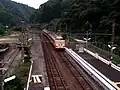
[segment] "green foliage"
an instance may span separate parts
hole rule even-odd
[[[85,25],[88,20],[92,25],[92,33],[104,33],[108,34],[112,33],[112,24],[115,20],[116,25],[115,28],[115,45],[116,43],[119,47],[120,45],[120,0],[49,0],[49,1],[42,5],[40,7],[31,18],[31,21],[34,22],[51,23],[54,19],[59,18],[61,19],[59,23],[57,23],[57,24],[58,27],[62,26],[62,30],[64,29],[65,31],[65,26],[61,24],[67,23],[67,31],[75,33],[79,32],[86,33]],[[105,42],[109,42],[111,41],[111,37],[109,36],[97,36],[96,41]],[[117,48],[115,51],[119,54],[120,54],[120,52]]]
[[[16,79],[12,80],[9,82],[5,83],[4,87],[5,85],[5,90],[23,90],[26,86],[29,72],[30,62],[31,57],[30,56],[31,52],[30,54],[30,49],[26,47],[25,50],[25,54],[27,55],[24,59],[24,63],[21,64],[18,70],[18,67],[17,70],[15,70],[14,74],[16,75]]]
[[[1,28],[0,31],[0,35],[4,35],[5,33],[4,29]]]
[[[56,18],[60,18],[63,10],[64,10],[65,7],[63,6],[66,5],[68,6],[69,4],[70,3],[66,1],[68,0],[50,0],[44,4],[43,3],[37,11],[36,9],[36,12],[31,16],[30,21],[38,23],[38,22],[42,23],[46,22],[50,22],[52,20]]]
[[[14,2],[10,0],[0,0],[0,23],[4,24],[2,25],[7,25],[11,26],[12,24],[12,26],[17,24],[15,23],[20,24],[21,22],[22,21],[20,20],[29,21],[30,16],[32,15],[35,10],[34,8],[29,7],[29,6]]]
[[[24,85],[23,81],[22,83],[20,78],[21,77],[17,78],[11,81],[6,83],[5,86],[8,86],[4,88],[6,89],[4,90],[23,90],[25,88],[23,87]]]
[[[16,27],[12,29],[15,31],[22,31],[21,28],[22,27]]]
[[[5,84],[4,87],[5,85],[5,90],[23,90],[25,88],[27,81],[29,71],[30,61],[30,59],[29,61],[27,57],[27,61],[26,61],[20,66],[19,70],[17,70],[15,71],[16,79],[12,80],[9,82],[5,83]],[[25,60],[26,60],[26,59],[25,58]]]
[[[116,20],[116,23],[120,24],[120,5],[119,7],[120,1],[118,0],[50,0],[44,4],[42,4],[38,10],[36,10],[35,14],[33,14],[30,20],[33,22],[40,22],[44,23],[49,22],[57,18],[61,18],[61,22],[63,23],[67,23],[69,30],[73,32],[73,30],[81,32],[86,22],[89,21],[92,25],[92,27],[93,31],[91,32],[96,32],[111,33],[111,26],[113,21]],[[118,29],[115,31],[118,32]]]
[[[120,64],[120,56],[114,56],[114,58],[113,63],[117,65],[118,64]]]
[[[5,35],[5,34],[7,30],[7,28],[1,24],[0,25],[0,34],[1,36]]]

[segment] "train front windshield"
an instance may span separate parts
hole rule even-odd
[[[56,40],[63,40],[63,37],[59,36],[58,37],[57,35]]]

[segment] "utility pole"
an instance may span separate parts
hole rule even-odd
[[[65,27],[65,31],[67,35],[67,23],[64,23]]]
[[[110,61],[109,65],[111,66],[111,65],[113,58],[113,50],[117,48],[115,47],[114,46],[114,41],[115,29],[115,22],[113,22],[112,27],[112,34],[111,41],[111,45],[108,45],[109,49],[110,47],[111,58],[110,56]]]
[[[88,41],[91,40],[91,36],[89,39],[89,31],[91,32],[92,26],[87,20],[86,25],[88,24],[90,27],[90,28],[91,29],[87,30],[86,34],[86,38],[82,38],[86,41],[86,48],[88,48]]]
[[[60,23],[60,29],[62,32],[62,23]]]
[[[88,47],[88,41],[92,39],[90,38],[89,37],[89,32],[87,30],[86,34],[86,38],[82,38],[86,41],[86,50]]]
[[[112,35],[111,42],[112,40],[111,45],[111,62],[113,58],[113,49],[112,49],[114,46],[114,36],[115,26],[115,22],[113,22],[112,27]]]
[[[25,21],[21,21],[22,25],[22,33],[21,46],[22,50],[21,51],[21,60],[24,60],[24,42],[25,44],[24,39],[25,35],[24,30],[24,26],[23,28],[24,22]]]
[[[86,50],[88,47],[88,32],[87,30],[86,37]]]
[[[69,42],[69,34],[67,34],[67,30],[68,26],[67,28],[67,23],[64,23],[65,27],[65,32],[67,40],[68,40],[67,43]]]
[[[112,27],[112,36],[111,41],[112,41],[111,45],[113,48],[114,43],[114,39],[115,31],[115,22],[113,22]]]

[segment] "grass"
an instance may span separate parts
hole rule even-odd
[[[20,35],[21,32],[20,31],[8,30],[5,34],[4,36],[10,36],[14,34],[15,35]]]
[[[113,61],[112,62],[117,65],[118,64],[120,64],[120,56],[114,56]]]

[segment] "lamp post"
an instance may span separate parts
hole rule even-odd
[[[62,30],[62,23],[60,23],[60,30]]]
[[[89,33],[90,35],[89,31],[91,32],[92,28],[92,24],[88,23],[90,22],[88,21],[87,20],[86,25],[89,25],[90,26],[89,30],[88,29],[86,33],[86,38],[82,38],[86,41],[86,48],[88,48],[88,41],[91,40],[91,36],[89,39]]]
[[[89,24],[90,28],[89,29],[91,32],[92,28],[92,24],[88,21],[87,20],[86,25]]]
[[[113,22],[112,27],[112,32],[111,43],[112,41],[111,45],[108,45],[109,49],[110,47],[111,58],[110,56],[110,61],[109,65],[111,66],[111,65],[113,58],[113,50],[117,48],[115,47],[114,46],[114,37],[115,33],[114,35],[115,31],[115,22]]]
[[[110,56],[110,61],[109,65],[111,66],[111,65],[113,58],[113,50],[117,48],[112,45],[108,45],[109,49],[110,47],[111,58]]]
[[[88,41],[92,39],[90,38],[86,37],[88,38],[83,38],[86,42],[86,50],[88,47]]]
[[[68,24],[64,23],[65,27],[65,33],[67,33],[67,25]]]
[[[69,43],[69,34],[67,34],[67,27],[68,29],[67,23],[64,23],[65,27],[65,31],[66,37]]]
[[[88,21],[87,20],[86,25],[89,25],[89,30],[87,30],[87,33],[90,34],[91,32],[92,28],[92,24]],[[88,33],[89,31],[90,33]],[[91,37],[91,36],[90,35],[90,37]]]

